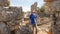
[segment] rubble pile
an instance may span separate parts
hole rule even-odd
[[[22,26],[20,29],[20,34],[33,34],[33,33],[32,29],[26,26]]]
[[[51,18],[45,17],[39,20],[41,21],[38,23],[38,30],[45,30],[43,31],[49,32],[49,31],[51,28],[53,22]]]
[[[11,30],[19,29],[20,25],[20,21],[14,20],[16,21],[13,21],[7,22],[7,26],[8,25],[10,30],[13,31]]]

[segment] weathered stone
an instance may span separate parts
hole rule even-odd
[[[10,0],[0,0],[0,6],[2,7],[6,7],[10,5]]]
[[[53,0],[43,0],[46,2],[51,2],[55,0]]]
[[[8,34],[7,24],[6,26],[5,23],[1,22],[0,22],[0,34]]]
[[[0,21],[10,21],[15,19],[19,20],[18,19],[20,20],[22,17],[21,18],[22,14],[21,15],[22,11],[22,8],[14,7],[9,7],[7,8],[1,7],[2,9],[0,11]]]
[[[20,21],[16,20],[8,22],[7,21],[7,25],[9,26],[9,28],[11,31],[19,29],[20,25]]]
[[[23,25],[20,29],[20,34],[33,34],[33,30],[32,32],[31,28],[24,26]]]
[[[54,17],[53,23],[55,23],[55,24],[52,24],[52,31],[53,31],[53,34],[59,34],[60,33],[60,0],[54,0],[53,2],[46,2],[48,4],[47,6],[48,6],[48,7],[46,7],[47,8],[49,7],[49,9],[51,9],[50,11],[52,11],[53,14],[55,14],[55,17]],[[51,8],[50,7],[53,7],[53,9]],[[54,10],[52,11],[52,10]],[[55,11],[53,12],[53,11]],[[48,3],[49,3],[49,4]],[[50,6],[49,6],[50,5]],[[48,9],[47,10],[48,10]],[[49,12],[49,11],[48,11]],[[55,18],[56,17],[56,18]]]
[[[37,10],[37,2],[36,2],[32,5],[31,6],[31,11],[36,10]]]
[[[21,33],[18,30],[20,26],[20,22],[22,18],[21,16],[24,16],[22,15],[22,7],[7,7],[7,8],[6,7],[0,7],[0,22],[2,22],[2,23],[0,23],[0,27],[1,29],[0,29],[0,34],[11,34],[12,32],[17,34]],[[3,22],[5,22],[3,23]],[[5,30],[7,30],[5,31]],[[4,29],[5,28],[5,29]],[[18,32],[17,32],[18,31]]]

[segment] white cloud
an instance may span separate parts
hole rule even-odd
[[[29,2],[35,1],[33,0],[26,0]]]
[[[30,7],[22,6],[23,8],[24,13],[25,12],[30,11]]]

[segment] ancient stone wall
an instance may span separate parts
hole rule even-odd
[[[20,34],[20,32],[18,33],[17,32],[19,29],[20,23],[23,15],[22,14],[22,7],[15,7],[9,6],[10,4],[10,0],[0,0],[0,34],[13,34],[11,33],[15,34]]]
[[[59,34],[60,33],[60,0],[54,0],[53,2],[49,2],[50,4],[48,4],[48,2],[46,2],[47,3],[47,5],[49,7],[49,9],[52,9],[50,11],[52,11],[52,12],[54,15],[53,15],[54,17],[52,19],[55,19],[53,20],[53,25],[52,24],[53,28],[52,28],[53,34]],[[48,5],[49,5],[54,8],[50,8]],[[52,3],[52,4],[51,3]],[[51,5],[50,4],[51,4]],[[47,8],[47,7],[46,8]],[[47,9],[48,10],[48,9]],[[52,10],[53,10],[53,11]],[[49,12],[49,11],[48,12]]]

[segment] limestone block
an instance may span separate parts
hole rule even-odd
[[[52,2],[54,0],[43,0],[46,2]]]
[[[0,22],[0,34],[8,34],[8,32],[7,27],[4,23]]]
[[[5,7],[9,6],[10,2],[10,0],[0,0],[0,6]]]
[[[20,8],[10,7],[12,8],[8,7],[10,8],[6,8],[0,7],[3,9],[0,9],[0,21],[10,21],[16,19],[22,20],[20,19],[22,19],[21,15],[22,16],[21,12],[23,11],[20,11]]]
[[[12,31],[18,29],[19,29],[20,25],[20,21],[16,20],[8,22],[7,21],[7,25],[9,25],[9,29]]]

